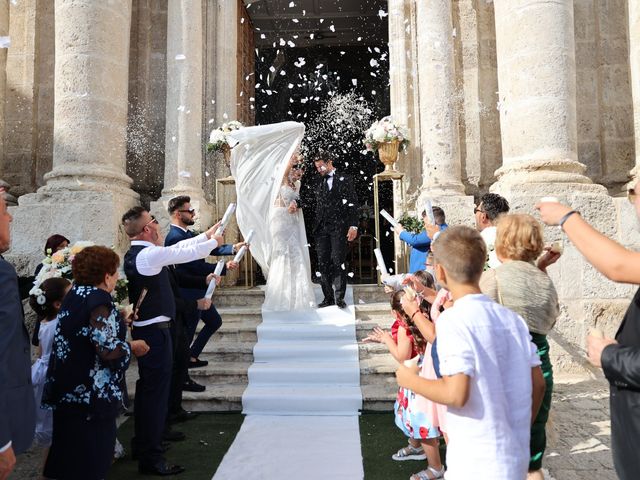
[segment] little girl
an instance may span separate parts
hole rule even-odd
[[[424,408],[425,399],[408,390],[400,387],[394,407],[396,425],[409,437],[409,445],[399,450],[392,458],[398,461],[427,459],[428,467],[412,476],[410,480],[425,480],[442,478],[445,470],[441,462],[439,451],[439,440],[440,434],[438,416],[436,408]],[[424,355],[427,344],[426,340],[408,316],[403,312],[401,301],[406,292],[402,290],[394,292],[391,298],[392,312],[396,318],[391,330],[391,334],[376,327],[367,340],[386,344],[394,358],[400,362],[419,356],[418,366],[424,368],[423,363],[431,363],[430,357]],[[424,278],[428,283],[433,278]]]
[[[35,293],[30,296],[29,304],[38,317],[39,329],[38,335],[40,356],[32,366],[31,373],[36,405],[36,420],[35,441],[38,446],[49,447],[51,443],[52,431],[52,410],[41,409],[41,400],[56,326],[58,322],[57,317],[64,297],[72,285],[64,278],[53,277],[43,281]]]

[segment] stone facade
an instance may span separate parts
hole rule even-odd
[[[205,225],[234,197],[233,188],[215,181],[230,173],[220,157],[206,153],[203,142],[213,126],[232,119],[253,122],[254,78],[249,70],[255,42],[250,3],[239,0],[116,0],[101,3],[89,0],[19,1],[0,0],[0,36],[10,36],[10,48],[0,50],[0,184],[10,186],[9,202],[14,202],[13,246],[9,256],[25,273],[38,263],[43,242],[53,232],[125,248],[126,242],[118,220],[125,209],[141,201],[166,222],[165,204],[173,194],[191,194]],[[636,0],[571,0],[553,3],[540,0],[388,0],[391,113],[408,124],[413,143],[400,162],[408,192],[420,202],[429,196],[446,209],[450,223],[472,223],[473,197],[491,190],[506,195],[515,210],[532,212],[536,200],[550,194],[571,203],[598,228],[627,246],[640,246],[632,209],[619,197],[637,171],[636,139],[640,138],[640,2]],[[550,270],[563,298],[563,314],[558,326],[557,345],[569,364],[589,325],[601,324],[612,334],[633,288],[604,281],[568,243],[562,261]],[[557,229],[546,229],[549,240],[563,237]]]

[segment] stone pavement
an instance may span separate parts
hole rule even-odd
[[[595,477],[599,480],[613,480],[617,478],[613,468],[610,447],[610,428],[608,398],[608,384],[601,374],[596,379],[592,376],[567,376],[557,375],[549,427],[547,454],[543,462],[546,478],[550,480],[582,480]],[[29,480],[36,477],[42,463],[42,449],[33,449],[18,459],[18,465],[10,480]]]
[[[599,373],[598,378],[583,376],[579,377],[558,375],[555,380],[555,389],[553,399],[550,424],[548,426],[548,443],[546,455],[543,464],[546,478],[556,480],[574,480],[590,478],[601,480],[617,479],[613,466],[610,448],[609,392],[607,380]]]

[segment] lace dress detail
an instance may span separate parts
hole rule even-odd
[[[35,441],[38,446],[48,447],[51,443],[52,431],[52,414],[51,410],[41,408],[42,395],[53,342],[54,335],[58,321],[56,317],[56,319],[41,324],[38,337],[42,353],[32,366],[31,373],[36,405],[36,420]]]
[[[284,311],[309,309],[315,306],[314,296],[308,264],[308,251],[302,250],[308,248],[301,240],[301,233],[302,213],[299,209],[294,213],[289,213],[288,208],[291,202],[299,198],[297,190],[287,185],[283,185],[271,215],[269,225],[269,232],[272,240],[271,263],[268,276],[264,308],[273,311]]]

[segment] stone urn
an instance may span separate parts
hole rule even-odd
[[[395,171],[395,164],[398,158],[399,148],[399,140],[394,140],[390,142],[380,143],[378,147],[378,152],[380,160],[385,166],[385,172]]]

